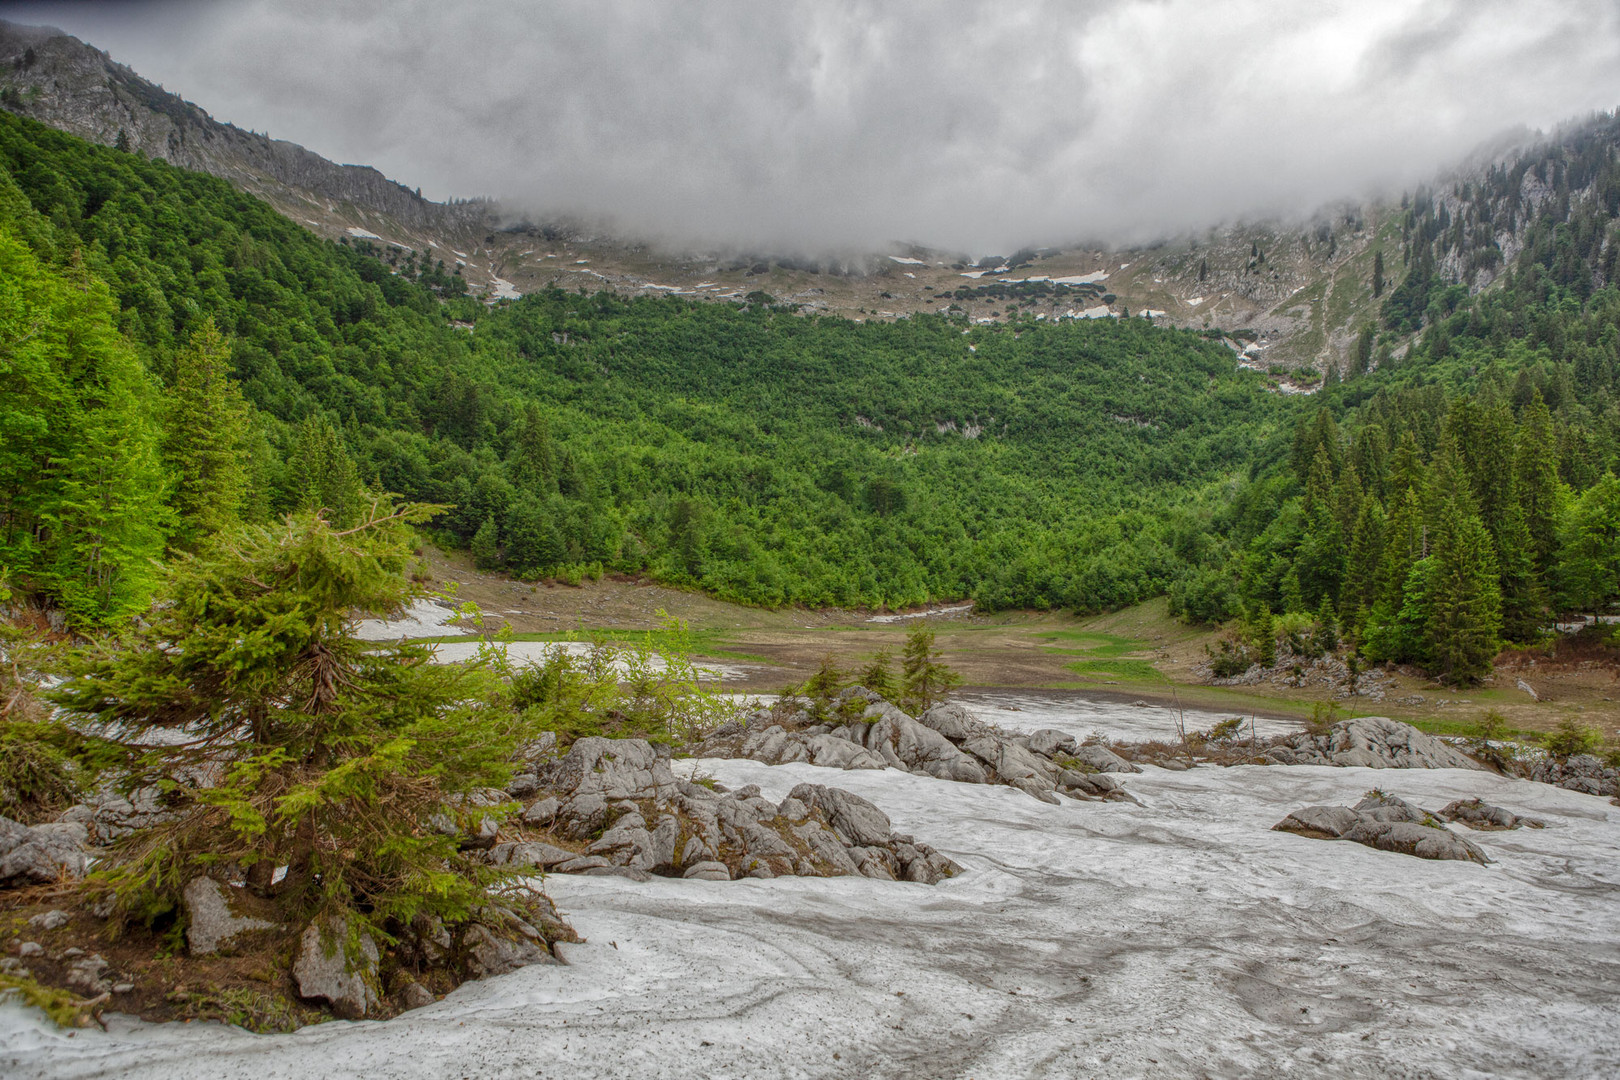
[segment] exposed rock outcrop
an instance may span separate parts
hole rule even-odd
[[[88,868],[88,858],[84,849],[89,836],[85,826],[76,822],[58,822],[28,826],[0,816],[0,887],[52,882],[82,877]]]
[[[1562,759],[1550,757],[1525,763],[1520,767],[1527,778],[1584,793],[1606,797],[1620,796],[1620,770],[1607,765],[1597,757],[1587,754],[1578,754]]]
[[[1484,831],[1509,830],[1524,827],[1539,829],[1545,827],[1545,822],[1540,819],[1520,816],[1500,807],[1483,803],[1478,797],[1464,800],[1457,800],[1449,804],[1440,811],[1438,816],[1448,821],[1462,824],[1474,829]]]
[[[1436,816],[1398,798],[1373,791],[1354,807],[1312,806],[1293,812],[1272,828],[1277,831],[1288,832],[1314,839],[1346,840],[1377,849],[1437,860],[1462,860],[1484,864],[1490,861],[1476,845],[1446,828]]]
[[[565,756],[535,773],[540,797],[524,813],[526,823],[548,826],[561,840],[585,843],[583,854],[537,840],[496,843],[486,857],[498,865],[529,865],[552,872],[598,874],[645,878],[648,874],[709,879],[753,877],[860,875],[933,884],[959,870],[950,860],[914,838],[892,832],[889,820],[875,805],[851,793],[815,785],[800,785],[779,804],[763,798],[755,785],[734,792],[679,780],[671,770],[669,748],[641,740],[588,737],[576,741]]]
[[[1483,769],[1482,765],[1448,744],[1409,725],[1381,717],[1363,717],[1338,722],[1325,734],[1319,735],[1303,732],[1267,749],[1264,756],[1276,764],[1355,766],[1378,768],[1438,768]]]
[[[206,876],[199,876],[188,883],[183,892],[183,902],[187,920],[186,938],[189,951],[194,956],[209,955],[231,947],[240,936],[254,931],[278,929],[278,924],[232,911],[233,890]]]
[[[1022,736],[979,721],[958,704],[938,705],[916,718],[864,688],[854,686],[836,698],[836,712],[844,721],[816,723],[806,710],[763,709],[719,728],[693,749],[698,756],[749,758],[771,764],[798,762],[845,769],[895,768],[910,773],[965,783],[997,783],[1012,786],[1048,803],[1057,803],[1060,795],[1076,799],[1130,799],[1119,781],[1105,774],[1141,771],[1102,747],[1082,746],[1069,734],[1049,729]]]
[[[375,941],[367,934],[359,934],[354,942],[350,942],[347,922],[340,919],[312,922],[302,933],[292,971],[299,995],[304,998],[326,1002],[335,1014],[345,1019],[359,1019],[376,1010],[379,1003],[377,993],[379,954]]]

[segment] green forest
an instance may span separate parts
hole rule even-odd
[[[1274,616],[1309,615],[1319,635],[1348,637],[1367,659],[1412,662],[1459,682],[1482,675],[1503,643],[1535,641],[1558,613],[1602,613],[1620,596],[1620,489],[1615,469],[1620,292],[1614,284],[1620,185],[1615,122],[1594,123],[1472,186],[1409,196],[1404,207],[1408,276],[1388,289],[1346,371],[1310,398],[1278,396],[1220,338],[1134,319],[976,324],[943,312],[882,323],[799,315],[757,294],[742,305],[550,291],[485,306],[436,255],[324,241],[222,181],[79,140],[0,112],[0,563],[10,584],[59,605],[79,627],[117,624],[147,607],[171,556],[232,525],[320,507],[337,523],[357,518],[370,491],[446,506],[430,528],[489,568],[571,581],[611,572],[644,574],[748,604],[903,606],[970,597],[982,607],[1104,611],[1167,593],[1178,615],[1243,627],[1228,664],[1258,659]],[[1526,240],[1510,262],[1492,237],[1515,230]],[[1468,287],[1480,272],[1501,275],[1483,292]]]

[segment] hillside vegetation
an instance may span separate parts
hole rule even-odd
[[[439,260],[321,240],[230,185],[0,114],[0,197],[10,289],[0,328],[8,359],[0,553],[14,580],[65,605],[81,623],[113,622],[143,605],[165,548],[187,548],[226,524],[324,505],[339,522],[357,513],[366,487],[449,506],[437,526],[486,565],[528,576],[637,572],[753,604],[905,605],[970,596],[984,606],[1103,610],[1169,592],[1174,610],[1207,622],[1244,617],[1235,650],[1260,649],[1274,615],[1301,615],[1322,641],[1346,630],[1373,659],[1414,660],[1460,680],[1479,674],[1502,640],[1532,640],[1555,611],[1601,611],[1615,599],[1615,342],[1613,125],[1595,125],[1447,198],[1419,192],[1399,219],[1406,277],[1385,291],[1382,332],[1369,327],[1350,370],[1313,399],[1281,397],[1214,339],[1129,319],[975,325],[943,313],[878,324],[793,313],[760,292],[739,306],[549,290],[490,308],[471,300]],[[1520,250],[1489,256],[1490,221],[1520,215],[1500,236],[1529,235]],[[1496,283],[1471,296],[1470,266]],[[1422,328],[1419,344],[1398,354],[1399,335]]]

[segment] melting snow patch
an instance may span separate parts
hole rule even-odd
[[[1185,302],[1190,306],[1197,306],[1204,302],[1207,297],[1201,296],[1190,298]]]
[[[983,270],[976,270],[959,273],[959,276],[972,279],[977,279],[982,277],[987,271]]]
[[[572,1077],[865,1076],[1604,1076],[1620,1065],[1620,1014],[1609,969],[1620,942],[1620,834],[1602,799],[1484,772],[1286,766],[1147,770],[1123,779],[1135,802],[1045,804],[1007,786],[957,783],[899,772],[703,759],[682,766],[733,788],[755,783],[773,801],[805,781],[848,789],[963,866],[965,873],[932,887],[857,877],[714,881],[549,875],[543,884],[586,942],[559,948],[568,964],[535,966],[463,986],[443,1000],[385,1022],[319,1024],[288,1035],[259,1035],[218,1024],[147,1025],[109,1012],[105,1027],[63,1033],[35,1010],[0,1005],[0,1060],[15,1080],[116,1075],[131,1080],[314,1076],[402,1079],[546,1074]],[[1350,805],[1375,786],[1427,808],[1474,796],[1548,821],[1545,830],[1468,834],[1495,863],[1429,861],[1274,831],[1271,826],[1304,804]],[[1131,718],[1148,711],[1099,704],[1097,710]]]
[[[372,232],[354,226],[350,226],[345,230],[348,234],[354,237],[372,240],[383,240],[380,236]]]
[[[519,299],[522,295],[511,282],[498,277],[492,277],[493,288],[491,295],[493,299]]]
[[[371,641],[396,641],[401,638],[415,638],[445,636],[461,632],[451,625],[459,616],[455,610],[432,600],[422,599],[416,601],[400,618],[388,620],[368,619],[359,622],[356,634],[359,639]]]
[[[1114,313],[1106,306],[1097,306],[1083,309],[1078,315],[1079,318],[1090,319],[1110,317],[1114,317]]]
[[[959,605],[912,613],[890,614],[871,616],[867,621],[871,623],[893,623],[942,615],[948,615],[971,611],[974,605],[969,603]],[[954,431],[955,425],[951,424],[948,429]]]
[[[927,265],[924,260],[906,257],[890,255],[888,258],[897,263],[908,265]]]
[[[1104,280],[1110,275],[1107,271],[1096,271],[1086,274],[1061,277],[1052,279],[1054,283],[1071,285],[1088,284]]]

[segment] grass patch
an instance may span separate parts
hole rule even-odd
[[[1109,659],[1089,659],[1072,662],[1064,665],[1066,669],[1084,677],[1107,677],[1140,681],[1164,681],[1162,676],[1148,660],[1113,658]]]

